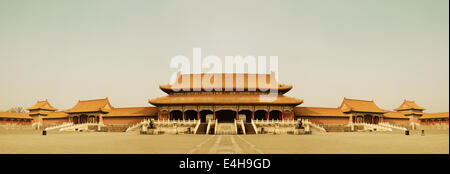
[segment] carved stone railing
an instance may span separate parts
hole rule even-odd
[[[237,121],[238,120],[234,119],[234,131],[235,133],[233,134],[237,134],[238,133],[238,129],[237,124],[238,126]]]
[[[206,134],[210,134],[211,125],[212,127],[214,123],[213,120],[208,120],[207,131],[206,129]]]
[[[193,131],[200,121],[198,120],[157,120],[153,122],[156,129],[158,133],[163,132],[174,134],[183,133],[185,133],[189,127]]]
[[[194,134],[197,134],[197,132],[200,126],[201,122],[202,121],[197,121],[197,123],[194,129]]]
[[[98,123],[96,123],[90,122],[92,123],[87,123],[75,124],[71,126],[67,127],[60,128],[59,131],[71,131],[84,130],[88,130],[88,126],[93,125],[98,125]]]
[[[239,123],[242,129],[243,134],[245,135],[246,133],[245,127],[244,120],[239,120]]]
[[[399,126],[393,125],[387,122],[381,122],[377,124],[380,126],[382,126],[388,128],[395,129],[403,131],[407,130],[406,128]]]
[[[310,126],[316,129],[317,129],[322,132],[327,132],[325,128],[318,124],[316,124],[312,122],[307,119],[298,119],[303,122],[301,123],[307,126]]]
[[[62,123],[62,124],[49,127],[45,128],[44,130],[48,131],[52,130],[59,129],[66,127],[68,127],[74,125],[72,122],[65,122],[67,123]]]
[[[392,131],[392,128],[384,126],[379,124],[377,125],[378,124],[364,123],[353,123],[353,125],[355,125],[364,126],[364,130],[377,131]]]
[[[148,119],[146,119],[142,121],[131,126],[127,128],[125,132],[130,132],[138,130],[138,128],[142,127],[142,125],[150,123],[150,120]]]
[[[255,134],[258,134],[257,126],[256,125],[254,121],[255,120],[251,120],[251,123],[253,128],[255,132]]]
[[[217,132],[218,120],[216,119],[214,123],[214,134],[217,134]]]

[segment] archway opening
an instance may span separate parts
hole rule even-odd
[[[170,120],[181,120],[183,119],[183,115],[182,111],[176,110],[174,110],[170,112]]]
[[[80,115],[80,123],[87,123],[88,121],[88,115]]]
[[[378,124],[380,120],[379,117],[380,116],[374,116],[373,119],[373,124]]]
[[[363,117],[361,116],[357,116],[356,118],[356,122],[359,123],[363,123]]]
[[[275,110],[271,111],[269,113],[269,120],[280,120],[282,119],[282,115],[281,111]]]
[[[255,111],[254,115],[254,119],[257,120],[266,120],[267,118],[267,111],[263,110],[258,110],[256,111]]]
[[[252,111],[248,110],[241,110],[240,112],[239,110],[238,116],[239,114],[239,119],[244,119],[243,116],[245,116],[245,122],[251,122],[252,116]]]
[[[363,120],[364,118],[364,123],[372,123],[372,116],[370,115],[364,115]]]
[[[203,110],[201,111],[200,112],[200,118],[201,122],[206,122],[207,116],[211,118],[209,119],[213,119],[213,113],[214,115],[213,111],[209,110]]]
[[[197,111],[193,110],[188,110],[186,111],[185,112],[185,119],[188,120],[197,120]]]
[[[89,122],[91,123],[95,123],[96,121],[95,116],[91,115],[90,117],[89,115]]]
[[[216,118],[218,121],[219,122],[234,122],[234,120],[236,117],[236,111],[228,110],[219,110],[221,111],[216,111]]]
[[[73,118],[72,116],[73,123],[75,124],[79,124],[79,117],[78,116],[74,116]]]

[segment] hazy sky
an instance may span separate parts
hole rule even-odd
[[[71,108],[80,100],[108,97],[114,107],[149,106],[148,99],[166,95],[159,88],[159,84],[167,84],[174,70],[169,67],[170,59],[178,54],[192,57],[192,48],[201,47],[203,55],[232,56],[236,55],[279,56],[279,82],[295,86],[288,94],[304,100],[303,106],[338,107],[344,97],[373,100],[383,109],[392,109],[400,105],[404,99],[414,100],[430,112],[449,112],[449,19],[448,0],[332,0],[232,1],[205,1],[95,0],[0,0],[0,111],[15,106],[29,107],[39,100],[48,99],[54,107],[61,109]]]

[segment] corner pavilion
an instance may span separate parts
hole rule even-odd
[[[213,120],[217,120],[220,122],[231,122],[235,119],[245,119],[246,123],[253,119],[266,120],[279,119],[277,120],[287,119],[291,120],[294,119],[294,107],[302,103],[303,100],[283,95],[293,88],[291,86],[278,83],[273,75],[269,74],[182,74],[178,74],[175,83],[167,85],[161,85],[160,89],[169,95],[151,100],[148,102],[159,108],[158,119],[163,120],[172,120],[197,119],[206,122],[206,116],[211,115]],[[277,91],[273,100],[267,100],[270,91]],[[261,81],[258,76],[262,76],[265,82]],[[213,83],[218,80],[222,83]],[[209,80],[201,80],[205,78]]]

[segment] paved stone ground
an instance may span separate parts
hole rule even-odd
[[[427,131],[425,136],[421,136],[419,132],[415,131],[409,137],[400,132],[363,132],[341,133],[328,133],[308,135],[140,135],[136,133],[78,132],[61,133],[57,132],[49,132],[47,136],[42,136],[40,131],[30,130],[8,130],[0,129],[0,154],[58,154],[62,153],[67,154],[108,154],[112,153],[125,154],[210,154],[237,154],[242,153],[249,154],[280,154],[385,154],[406,154],[410,153],[419,154],[449,154],[449,130],[441,130]]]

